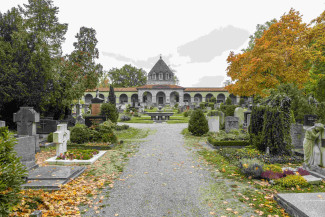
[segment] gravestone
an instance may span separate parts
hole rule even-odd
[[[245,110],[243,108],[239,107],[237,107],[234,112],[234,116],[239,118],[239,125],[243,125],[244,121],[244,112]]]
[[[225,130],[228,134],[231,130],[235,129],[239,129],[239,119],[238,117],[228,116],[225,119]]]
[[[303,148],[304,132],[303,125],[298,123],[294,124],[291,124],[290,135],[291,135],[292,145],[295,147],[293,148],[299,149]]]
[[[31,107],[20,107],[20,110],[16,113],[13,114],[13,121],[17,123],[17,134],[20,136],[26,135],[27,136],[32,136],[36,139],[34,144],[35,148],[35,153],[40,151],[39,142],[39,135],[37,135],[36,128],[36,122],[40,122],[40,118],[39,113],[38,113]]]
[[[220,119],[219,118],[220,124],[224,124],[225,122],[225,116],[223,112],[222,111],[218,111],[218,112]]]
[[[304,118],[304,126],[314,126],[315,122],[317,121],[318,117],[317,115],[305,115]]]
[[[0,121],[0,127],[5,127],[5,121]]]
[[[245,127],[248,127],[250,124],[250,120],[252,111],[250,110],[246,110],[248,111],[244,111],[244,123],[243,123]],[[248,119],[249,116],[249,121]]]
[[[249,127],[251,118],[251,114],[248,114],[247,117],[247,127]]]
[[[65,153],[67,150],[67,142],[70,138],[70,132],[71,131],[67,130],[67,124],[61,124],[57,126],[57,131],[53,133],[53,142],[56,143],[56,156],[60,156],[60,155]]]
[[[93,125],[98,125],[106,121],[106,117],[104,116],[87,116],[85,119],[85,124],[87,127],[91,127]]]
[[[38,113],[31,107],[21,107],[19,111],[16,113],[14,113],[13,120],[13,121],[17,123],[17,131],[18,135],[30,135],[28,136],[36,135],[36,122],[38,122],[40,121],[40,117]]]
[[[208,121],[209,131],[212,132],[219,132],[219,127],[220,125],[219,120],[219,116],[208,116]]]
[[[82,118],[81,113],[82,113],[81,110],[81,104],[77,103],[79,104],[76,104],[76,110],[77,108],[76,112],[77,110],[76,115],[76,123],[83,124],[85,123],[85,120]]]
[[[101,104],[95,103],[96,104],[91,104],[91,115],[92,115],[96,116],[100,114],[101,110],[100,107],[101,109]]]
[[[37,131],[36,129],[37,134],[47,134],[55,132],[57,129],[58,122],[57,120],[45,119],[40,119],[40,121],[41,122],[37,123]]]

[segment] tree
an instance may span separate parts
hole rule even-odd
[[[147,74],[143,69],[139,69],[131,65],[130,65],[125,64],[121,69],[115,68],[111,69],[108,73],[108,75],[111,81],[111,84],[115,87],[132,87],[145,85],[147,80]]]
[[[188,129],[190,133],[196,136],[201,136],[205,134],[209,131],[208,122],[202,110],[200,109],[196,109],[198,110],[194,110],[189,120]]]
[[[106,116],[106,118],[110,120],[114,123],[116,123],[118,119],[119,115],[118,111],[117,110],[115,105],[110,103],[103,103],[101,107],[101,115]]]
[[[114,104],[112,105],[116,106],[116,97],[114,91],[114,89],[112,85],[110,85],[110,89],[108,99],[109,99],[109,103]]]
[[[261,38],[255,39],[255,45],[251,50],[235,55],[232,51],[227,59],[228,64],[227,71],[227,75],[231,78],[234,83],[227,86],[226,89],[235,95],[250,96],[257,94],[264,96],[268,94],[268,90],[275,87],[280,84],[285,83],[294,83],[300,88],[309,80],[309,68],[305,65],[309,57],[309,53],[307,47],[309,43],[309,39],[305,36],[308,29],[308,25],[302,22],[301,15],[292,8],[288,14],[284,14],[278,22],[272,24],[267,31],[266,29]]]

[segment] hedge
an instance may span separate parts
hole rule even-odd
[[[230,146],[247,146],[249,145],[249,141],[237,140],[238,141],[233,140],[227,141],[219,141],[217,140],[212,137],[208,137],[208,141],[211,145],[216,146],[223,146],[221,147]]]

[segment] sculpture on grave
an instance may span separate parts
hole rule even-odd
[[[309,128],[306,132],[305,137],[303,144],[304,154],[304,161],[306,166],[317,166],[322,165],[322,155],[321,140],[323,136],[324,129],[324,125],[320,123],[316,123],[314,127]]]

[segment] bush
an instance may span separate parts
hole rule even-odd
[[[220,108],[223,113],[224,111],[225,116],[234,116],[234,113],[235,109],[239,106],[233,105],[221,105]]]
[[[185,111],[183,114],[184,117],[188,117],[189,115],[188,116],[188,111]]]
[[[280,179],[276,180],[276,184],[280,185],[282,187],[289,188],[298,186],[303,187],[309,186],[309,184],[302,176],[298,175],[289,175],[285,177]]]
[[[130,126],[125,124],[123,125],[117,125],[115,126],[115,130],[119,131],[128,129],[129,127]]]
[[[212,137],[208,137],[208,141],[211,145],[216,146],[222,146],[220,147],[225,146],[248,146],[249,144],[249,142],[247,141],[218,141]]]
[[[209,102],[208,105],[208,107],[212,107],[210,108],[214,109],[214,103],[213,102]]]
[[[198,109],[194,111],[190,118],[188,128],[192,135],[199,136],[201,136],[205,134],[209,131],[208,122],[202,110],[200,109]]]
[[[0,127],[0,188],[0,216],[8,216],[12,208],[20,202],[21,198],[20,192],[21,186],[24,182],[23,177],[26,177],[27,173],[26,169],[21,163],[19,159],[14,151],[14,147],[16,140],[12,135],[11,136],[7,127]]]
[[[212,133],[211,137],[217,141],[235,141],[233,140],[240,141],[248,141],[249,139],[249,135],[247,133],[239,131],[240,130],[232,130],[228,133],[227,134],[224,130],[220,130],[220,131],[216,133]]]
[[[126,115],[121,115],[120,120],[121,122],[122,120],[122,122],[131,120],[131,117]]]
[[[52,143],[53,141],[53,132],[52,132],[50,133],[49,133],[47,138],[47,142]]]
[[[72,127],[70,131],[71,131],[70,140],[73,144],[74,143],[82,144],[87,142],[90,141],[91,134],[90,129],[86,126],[82,124],[77,124],[76,126]]]
[[[174,106],[175,109],[178,109],[179,105],[179,103],[176,103]]]
[[[298,168],[297,172],[302,176],[309,175],[311,174],[306,170],[305,170],[302,168]]]
[[[239,167],[242,173],[248,177],[257,178],[261,177],[261,175],[263,171],[263,163],[260,161],[256,159],[246,159],[246,158],[239,161]]]
[[[119,114],[117,109],[115,105],[110,103],[103,103],[101,106],[101,115],[106,116],[106,118],[110,120],[114,123],[116,123],[118,119]]]
[[[232,105],[232,101],[230,97],[229,96],[226,98],[225,105]]]
[[[283,172],[281,167],[277,165],[271,164],[269,165],[264,165],[263,168],[264,171],[272,171],[274,172],[281,173]]]
[[[108,125],[110,124],[105,124],[105,122],[101,124],[100,124],[97,129],[95,129],[99,134],[99,136],[95,138],[93,138],[93,142],[103,142],[113,144],[117,143],[117,138],[113,131],[111,126]]]
[[[295,175],[295,172],[291,170],[284,170],[283,173],[284,176],[293,175]]]
[[[206,107],[206,103],[204,102],[200,102],[199,107],[200,105],[200,109],[205,109]]]

